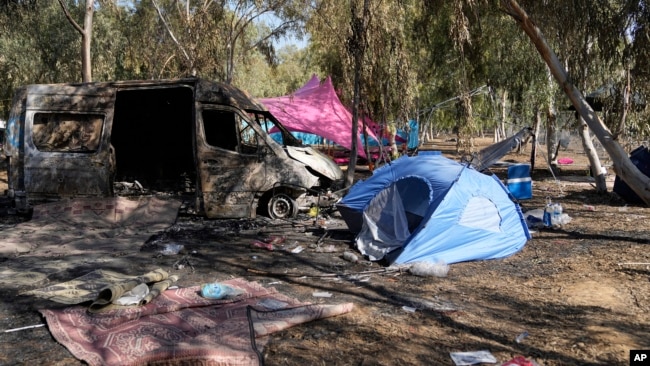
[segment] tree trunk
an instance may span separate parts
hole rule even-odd
[[[397,146],[395,136],[397,132],[397,127],[393,124],[388,124],[386,130],[388,132],[388,136],[387,136],[390,149],[391,152],[390,159],[393,160],[397,159],[399,156],[399,150]]]
[[[547,114],[546,123],[546,139],[547,161],[548,166],[556,173],[557,165],[556,147],[558,142],[557,139],[557,132],[556,128],[557,116],[555,112],[554,108],[552,104],[548,106],[546,116]]]
[[[234,76],[234,57],[235,49],[234,51],[235,46],[234,42],[230,42],[227,47],[227,51],[226,72],[226,78],[225,83],[227,84],[231,84],[233,80]]]
[[[570,81],[566,71],[555,54],[547,44],[541,32],[528,17],[524,10],[520,8],[515,0],[501,0],[502,4],[508,13],[518,22],[520,26],[529,37],[548,66],[559,84],[571,101],[576,110],[599,140],[609,155],[614,164],[613,166],[615,173],[650,207],[650,177],[645,176],[631,161],[623,148],[613,138],[612,134],[599,118],[580,93]]]
[[[91,43],[92,39],[92,33],[94,9],[94,0],[86,0],[84,23],[84,31],[82,34],[82,78],[83,82],[91,82],[92,80]]]
[[[601,163],[596,150],[595,149],[589,132],[589,128],[583,118],[580,118],[581,138],[584,151],[589,161],[591,173],[595,179],[597,193],[602,193],[607,192],[607,189],[605,175],[602,168]]]
[[[502,94],[501,101],[501,112],[499,130],[499,140],[496,142],[506,139],[507,137],[506,129],[505,124],[507,112],[507,105],[508,95],[507,91],[504,90]]]
[[[358,132],[358,108],[359,102],[360,80],[360,63],[355,59],[354,82],[354,89],[352,113],[351,149],[347,172],[346,173],[346,187],[351,186],[354,180],[354,174],[356,169],[358,148],[357,138]]]
[[[630,74],[629,70],[630,69],[626,70],[627,80],[626,85],[623,91],[622,100],[622,112],[617,126],[614,132],[614,137],[617,141],[621,141],[621,137],[624,137],[625,131],[626,122],[627,114],[629,110],[630,106],[630,96],[631,92],[630,81]]]
[[[531,172],[534,171],[536,158],[537,144],[537,140],[541,130],[542,122],[542,113],[538,105],[535,108],[535,125],[533,133],[533,138],[531,152]]]
[[[72,17],[62,0],[58,0],[59,3],[67,19],[82,37],[81,47],[82,77],[82,82],[92,82],[91,48],[92,34],[92,29],[94,10],[94,0],[86,0],[84,15],[84,27],[82,28]]]
[[[354,57],[354,85],[352,113],[351,149],[350,158],[346,175],[346,187],[351,186],[354,180],[354,174],[356,169],[358,146],[358,117],[361,83],[361,72],[363,59],[365,48],[365,38],[366,26],[368,21],[369,7],[369,0],[364,0],[364,7],[362,17],[358,17],[354,0],[350,3],[352,19],[351,18],[353,32],[351,42],[350,51]]]

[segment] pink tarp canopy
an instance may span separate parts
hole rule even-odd
[[[313,75],[311,79],[302,87],[289,95],[272,98],[265,98],[260,100],[267,108],[285,127],[291,131],[310,133],[320,136],[348,149],[352,146],[351,139],[352,115],[341,103],[333,87],[332,82],[329,76],[321,83],[317,76]],[[368,136],[378,140],[374,132],[370,126],[376,126],[375,122],[367,121],[367,127]],[[358,155],[365,158],[365,152],[361,141],[357,133],[358,145]],[[359,133],[363,133],[363,124],[359,122]]]

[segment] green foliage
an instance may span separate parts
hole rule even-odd
[[[313,75],[331,76],[344,104],[352,106],[354,76],[350,44],[352,34],[350,0],[233,0],[182,1],[172,0],[96,0],[92,44],[92,70],[94,80],[173,78],[195,75],[215,80],[231,82],[258,97],[285,95],[298,88]],[[401,127],[414,116],[438,130],[450,130],[459,125],[466,134],[492,128],[501,122],[530,126],[536,110],[556,106],[560,111],[568,107],[568,101],[558,86],[549,81],[547,67],[527,37],[494,0],[377,0],[370,2],[367,30],[363,37],[364,55],[361,72],[361,104],[364,111],[377,121]],[[612,84],[619,91],[625,88],[629,69],[631,90],[641,96],[650,96],[650,5],[647,0],[567,1],[521,0],[520,4],[535,22],[569,71],[572,81],[586,94],[606,84]],[[56,1],[8,1],[0,4],[0,116],[5,118],[13,90],[21,84],[81,81],[80,36],[67,20]],[[641,138],[649,134],[647,107],[629,110],[623,132]],[[611,129],[621,127],[622,92],[610,97],[606,119]],[[310,37],[307,48],[285,47],[277,50],[277,41],[289,35]],[[82,24],[84,1],[64,0],[73,18]],[[489,85],[492,93],[468,94],[483,85]],[[501,107],[506,110],[506,121],[500,121]],[[362,0],[351,0],[360,7]],[[508,95],[504,102],[498,96]]]

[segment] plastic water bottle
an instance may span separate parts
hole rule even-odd
[[[241,291],[237,290],[230,286],[219,283],[209,283],[203,285],[201,289],[201,295],[206,298],[215,299],[226,299],[235,297],[241,293]]]
[[[553,206],[552,214],[551,219],[551,224],[554,226],[560,226],[562,223],[562,212],[563,210],[561,204],[557,203],[556,202]]]
[[[553,209],[552,205],[549,201],[546,206],[544,210],[543,217],[543,222],[544,226],[548,227],[552,226],[552,222],[551,218]]]
[[[529,333],[526,331],[525,331],[521,333],[515,338],[516,343],[521,343],[527,336],[528,338]]]

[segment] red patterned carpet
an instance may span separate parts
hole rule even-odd
[[[166,291],[151,302],[143,306],[111,310],[95,314],[89,313],[87,307],[75,306],[59,310],[41,310],[55,339],[69,349],[74,356],[92,365],[256,365],[264,363],[258,348],[264,343],[264,336],[303,323],[350,312],[354,305],[350,303],[335,305],[309,305],[283,295],[273,288],[265,288],[254,282],[247,282],[241,278],[223,282],[245,292],[233,300],[214,300],[201,297],[199,286]]]

